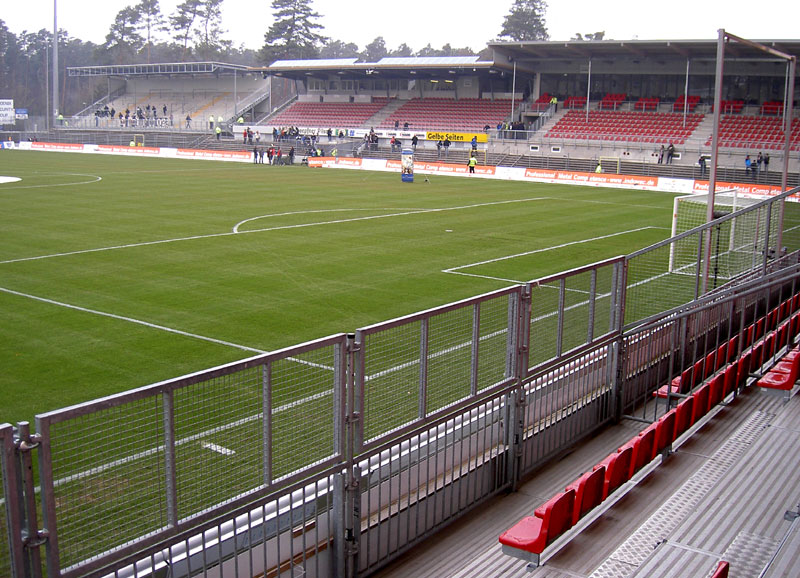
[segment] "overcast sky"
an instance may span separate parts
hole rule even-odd
[[[600,0],[550,0],[545,22],[552,40],[568,40],[576,33],[606,32],[605,38],[615,40],[716,39],[719,27],[736,35],[752,39],[800,39],[800,0],[771,0],[765,3],[737,0],[677,0],[604,2]],[[438,49],[448,43],[454,47],[468,47],[479,50],[498,35],[513,0],[461,0],[454,2],[423,0],[408,0],[389,2],[381,0],[314,0],[312,6],[321,16],[319,21],[324,27],[323,35],[359,45],[360,49],[380,35],[384,38],[388,48],[394,49],[404,42],[416,51],[429,44]],[[59,28],[82,40],[102,43],[117,13],[126,6],[137,4],[139,0],[106,0],[88,3],[84,0],[57,0]],[[233,45],[259,49],[263,44],[264,34],[273,21],[270,0],[224,0],[222,26]],[[13,33],[53,28],[53,0],[0,0],[0,17]],[[162,13],[170,15],[180,0],[160,0]]]

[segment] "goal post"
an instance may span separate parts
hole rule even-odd
[[[729,278],[738,274],[752,266],[754,257],[753,251],[757,250],[755,239],[766,224],[762,221],[767,217],[759,211],[747,215],[743,222],[738,218],[730,219],[712,229],[709,243],[713,248],[713,254],[709,257],[714,263],[716,276],[720,278]],[[707,223],[709,194],[697,194],[674,198],[671,232],[671,236],[674,237]],[[668,269],[669,273],[694,275],[697,264],[698,239],[693,235],[670,244],[669,262]],[[717,192],[713,198],[714,205],[712,213],[716,219],[762,202],[764,198],[741,195],[735,188]]]
[[[620,174],[620,157],[600,156],[598,161],[600,165],[601,169],[603,173],[607,173]]]

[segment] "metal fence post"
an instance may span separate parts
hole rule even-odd
[[[514,336],[510,349],[516,357],[511,365],[517,386],[509,392],[506,402],[505,422],[508,426],[506,430],[506,443],[508,460],[506,469],[507,481],[511,481],[511,490],[516,491],[522,468],[525,409],[527,405],[523,384],[524,379],[527,374],[530,345],[532,293],[530,283],[515,296],[513,308],[516,310],[514,315],[509,317],[513,319],[510,334]]]
[[[18,452],[20,469],[19,477],[22,501],[21,507],[23,512],[22,529],[21,537],[24,550],[25,566],[23,575],[27,577],[38,578],[42,577],[42,567],[40,546],[48,544],[47,567],[48,575],[55,577],[58,573],[57,556],[53,556],[52,542],[48,542],[48,531],[39,528],[33,471],[32,451],[39,446],[41,438],[30,433],[30,422],[19,422],[17,432],[18,438],[16,443]],[[43,522],[47,525],[48,518],[46,512]]]
[[[0,565],[0,571],[7,570],[14,578],[24,578],[25,558],[22,539],[24,519],[24,498],[20,482],[21,476],[19,467],[20,463],[13,434],[13,427],[9,424],[2,424],[0,428],[0,442],[2,446],[0,456],[0,468],[2,468],[3,494],[5,505],[5,516],[6,534],[8,541],[8,551],[0,554],[0,561],[7,560],[7,565]]]

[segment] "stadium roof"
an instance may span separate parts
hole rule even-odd
[[[574,62],[585,63],[589,60],[617,64],[621,62],[658,64],[657,69],[685,67],[687,60],[714,62],[716,58],[717,40],[636,40],[568,41],[564,42],[542,41],[518,42],[494,42],[487,46],[493,51],[495,66],[501,66],[505,63],[516,63],[520,67],[529,71],[555,72]],[[757,61],[779,62],[778,58],[745,44],[728,41],[726,45],[726,62]],[[788,40],[753,40],[759,43],[782,52],[800,57],[800,39]],[[644,69],[653,72],[658,71],[645,67]]]
[[[315,75],[315,73],[328,74],[334,72],[340,75],[356,77],[367,75],[382,75],[388,77],[411,77],[415,75],[432,76],[470,72],[484,72],[494,67],[493,61],[482,61],[479,56],[435,57],[385,57],[375,62],[359,62],[356,58],[345,59],[278,61],[267,67],[259,70],[272,75],[294,78],[302,78]]]
[[[68,75],[72,77],[99,76],[141,76],[169,74],[211,74],[223,71],[249,71],[250,67],[242,65],[213,62],[187,62],[183,63],[168,63],[146,64],[93,66],[67,67]]]

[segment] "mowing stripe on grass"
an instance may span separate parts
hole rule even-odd
[[[243,231],[237,231],[238,227],[245,222],[277,215],[266,215],[245,220],[237,224],[232,232],[217,233],[151,241],[106,247],[73,251],[68,252],[13,259],[0,261],[0,265],[75,255],[162,244],[175,242],[231,236],[235,235],[284,230],[379,219],[402,216],[468,209],[488,206],[544,200],[547,198],[542,197],[493,202],[459,206],[428,209],[406,210],[402,212],[345,219],[288,225]],[[306,213],[313,213],[320,212],[319,210],[313,210]],[[352,210],[367,210],[365,209],[348,209]]]

